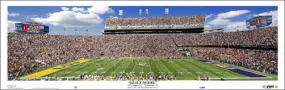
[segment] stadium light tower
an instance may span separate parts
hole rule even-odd
[[[168,15],[169,13],[169,8],[165,8],[165,14]]]
[[[142,14],[142,9],[139,9],[139,16],[143,15]]]
[[[148,9],[145,9],[145,13],[147,17],[148,15]]]
[[[75,36],[76,34],[77,28],[76,30],[75,28]]]
[[[222,55],[221,57],[222,53],[222,47],[224,42],[221,43],[220,54],[220,63],[222,60]]]
[[[64,32],[66,36],[67,35],[65,26],[64,28]]]
[[[119,10],[119,15],[121,18],[123,14],[123,10]]]

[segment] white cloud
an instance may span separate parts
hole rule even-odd
[[[251,15],[247,15],[247,19],[251,19],[253,16]]]
[[[205,20],[205,22],[214,15],[212,14],[208,14],[210,15],[206,15]]]
[[[85,10],[84,8],[74,7],[73,8],[61,7],[62,11],[59,12],[49,13],[46,18],[30,18],[36,22],[38,22],[46,24],[51,24],[55,26],[73,27],[93,26],[95,26],[101,24],[103,20],[99,15],[100,14],[104,14],[108,13],[113,14],[114,12],[114,10],[113,9],[108,7],[109,6],[93,6]],[[72,10],[69,10],[70,9]]]
[[[99,15],[92,13],[85,14],[83,13],[71,11],[59,11],[61,12],[50,13],[48,18],[30,18],[36,22],[40,22],[46,24],[48,23],[53,25],[56,26],[74,27],[90,26],[94,26],[99,25],[102,21],[102,20]]]
[[[257,17],[258,16],[266,16],[277,15],[277,10],[275,11],[271,11],[265,12],[258,14],[254,14],[253,16]]]
[[[218,14],[217,17],[219,19],[223,19],[236,17],[250,12],[249,10],[238,10],[234,11],[231,11],[223,13]]]
[[[73,27],[93,26],[95,26],[101,24],[103,20],[99,15],[100,14],[110,13],[114,13],[114,10],[110,8],[107,6],[95,6],[91,7],[86,10],[83,8],[74,7],[69,10],[69,8],[65,7],[61,7],[62,11],[59,12],[49,13],[46,18],[30,18],[36,22],[38,22],[46,24],[51,24],[55,26]]]
[[[93,6],[87,9],[87,12],[98,14],[106,14],[104,13],[114,14],[114,10],[111,8],[108,7],[110,6],[104,6],[100,5],[102,6]]]
[[[246,22],[244,21],[242,22],[237,22],[230,24],[225,27],[225,31],[239,31],[248,30],[248,28],[246,28]]]
[[[206,20],[212,17],[214,15],[212,14],[209,14],[208,16],[207,14],[205,18]]]
[[[14,17],[19,15],[21,14],[17,13],[11,12],[13,13],[8,13],[8,16]]]
[[[228,19],[215,19],[211,21],[208,23],[211,25],[225,25],[233,23]]]
[[[114,16],[110,16],[110,18],[119,18],[115,16]]]
[[[69,8],[65,7],[61,7],[62,10],[65,11],[69,11]]]
[[[213,28],[209,25],[205,24],[204,29],[205,30],[211,30]]]
[[[208,24],[213,26],[226,25],[235,24],[238,22],[234,22],[229,19],[235,17],[251,12],[248,10],[236,10],[234,11],[230,11],[223,13],[221,13],[217,14],[216,18],[214,20],[210,21],[209,22]]]
[[[244,21],[242,22],[228,22],[231,24],[229,24],[225,27],[225,31],[238,31],[236,30],[240,31],[244,30],[248,30],[250,29],[246,28],[246,22]],[[275,11],[269,11],[258,14],[250,15],[247,16],[247,18],[250,18],[260,16],[272,16],[272,24],[269,26],[277,26],[277,22],[278,18],[277,10]]]
[[[8,33],[16,32],[15,31],[14,23],[15,24],[16,23],[20,23],[22,22],[14,21],[8,21],[8,25],[7,23],[8,27]]]
[[[269,26],[278,26],[278,14],[277,10],[273,11],[269,11],[258,14],[257,14],[252,15],[256,17],[259,16],[272,16],[272,24]]]
[[[74,7],[73,6],[72,11],[79,12],[85,12],[85,9],[83,8]]]

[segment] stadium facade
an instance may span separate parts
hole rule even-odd
[[[198,15],[196,16],[191,16],[167,17],[162,17],[142,18],[110,18],[106,20],[105,30],[104,30],[103,34],[158,34],[177,33],[203,33],[204,31],[205,15]]]

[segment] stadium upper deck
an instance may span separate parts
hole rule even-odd
[[[189,16],[171,17],[173,16],[166,17],[162,17],[142,18],[110,18],[106,20],[105,31],[104,29],[104,34],[150,34],[169,33],[202,33],[204,28],[205,16],[206,15],[200,15],[196,16]]]

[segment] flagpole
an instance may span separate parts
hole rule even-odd
[[[77,29],[75,29],[75,37],[76,35]]]
[[[146,18],[148,15],[148,9],[145,9]]]

